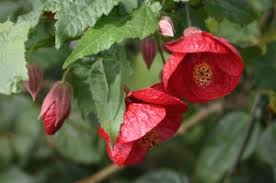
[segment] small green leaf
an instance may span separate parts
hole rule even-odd
[[[9,21],[6,22],[0,25],[0,70],[1,75],[0,80],[0,93],[8,94],[14,93],[18,91],[16,87],[18,82],[28,79],[25,59],[25,46],[24,44],[27,39],[30,26],[29,22],[22,22],[15,24]]]
[[[206,143],[203,148],[199,158],[197,164],[196,174],[199,180],[208,183],[213,183],[217,182],[222,178],[226,171],[230,169],[233,165],[235,159],[243,141],[245,137],[246,132],[248,128],[248,115],[244,113],[240,112],[236,112],[228,114],[224,117],[210,133],[210,136],[206,139]],[[245,152],[243,158],[244,159],[250,156],[254,151],[257,144],[259,133],[259,127],[258,125],[253,134]]]
[[[63,68],[67,68],[67,67],[75,62],[79,59],[85,56],[92,55],[96,54],[111,47],[115,42],[119,43],[128,38],[143,38],[155,32],[157,27],[159,11],[161,7],[159,3],[151,3],[147,2],[140,7],[127,17],[108,17],[104,18],[94,27],[89,29],[84,35],[81,39],[79,44],[69,57],[65,61]]]
[[[241,24],[247,24],[252,21],[256,18],[256,14],[250,3],[246,0],[207,0],[209,1],[204,1],[206,12],[211,16],[213,16],[220,20],[224,18],[226,18],[230,20],[231,21]]]
[[[85,30],[89,27],[94,26],[96,22],[100,17],[104,15],[108,15],[113,8],[115,6],[119,4],[120,0],[76,0],[72,1],[58,0],[50,0],[45,3],[44,8],[45,11],[50,11],[56,13],[55,17],[57,21],[55,25],[56,29],[56,48],[60,48],[63,42],[69,38],[77,36],[81,34]]]
[[[169,170],[165,170],[166,169],[162,170],[158,170],[151,172],[147,173],[136,180],[135,183],[189,183],[189,181],[187,177],[183,175],[179,174],[176,172]]]

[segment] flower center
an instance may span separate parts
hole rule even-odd
[[[213,74],[212,69],[210,65],[204,62],[205,63],[196,64],[193,70],[193,79],[198,86],[201,87],[205,87],[209,86],[212,80],[213,76]]]
[[[145,135],[142,140],[142,144],[148,146],[146,147],[151,148],[155,145],[160,143],[159,136],[159,135],[155,129],[152,130]]]

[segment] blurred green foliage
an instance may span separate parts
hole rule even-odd
[[[133,39],[133,35],[125,36],[119,35],[124,38],[118,46],[124,58],[114,55],[111,49],[79,59],[72,67],[69,78],[74,88],[74,97],[72,113],[60,131],[53,137],[46,136],[43,132],[42,122],[37,119],[42,100],[54,81],[62,77],[62,66],[73,50],[70,46],[71,40],[79,40],[79,32],[70,37],[67,33],[60,50],[55,48],[55,21],[40,11],[44,1],[24,0],[0,0],[0,22],[13,21],[30,21],[31,25],[28,41],[24,43],[26,47],[25,54],[26,60],[37,64],[43,69],[45,77],[42,93],[36,102],[32,103],[31,97],[25,92],[8,96],[0,95],[0,183],[68,183],[80,180],[97,172],[110,163],[106,154],[104,144],[97,136],[97,120],[96,109],[91,91],[95,87],[89,80],[92,65],[100,58],[111,68],[105,73],[112,82],[114,74],[110,70],[115,66],[107,64],[115,63],[123,67],[121,72],[125,72],[130,75],[124,75],[123,82],[131,89],[137,89],[149,86],[159,81],[162,68],[161,58],[158,53],[150,70],[147,69],[139,52],[139,40]],[[212,114],[186,133],[175,137],[160,146],[154,147],[143,163],[134,167],[127,167],[119,172],[106,178],[103,182],[110,183],[186,183],[190,182],[201,183],[210,183],[223,182],[227,173],[232,166],[248,127],[250,112],[257,91],[275,94],[276,84],[276,0],[190,0],[190,12],[192,20],[192,24],[229,40],[240,50],[246,64],[244,75],[238,88],[229,96],[222,99],[224,110],[219,114]],[[231,182],[236,183],[272,183],[276,181],[276,143],[275,110],[270,110],[272,97],[265,97],[268,102],[246,149],[245,153]],[[161,15],[167,15],[172,17],[175,27],[176,37],[180,36],[187,25],[184,0],[159,0],[162,6]],[[103,18],[93,17],[104,25],[104,20],[114,17],[131,17],[133,12],[143,4],[142,0],[133,1],[127,0],[113,7],[110,14]],[[198,112],[198,105],[190,106],[191,110],[184,118],[183,122]],[[170,41],[169,37],[162,41]],[[169,56],[166,52],[165,57]]]

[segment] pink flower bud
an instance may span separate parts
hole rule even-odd
[[[69,116],[71,107],[72,89],[71,85],[67,84],[69,83],[56,82],[50,90],[43,102],[40,113],[39,118],[43,120],[45,132],[49,135],[53,135],[63,124],[65,119]]]
[[[25,67],[27,67],[29,80],[24,82],[24,86],[29,93],[31,94],[33,101],[35,100],[38,94],[41,89],[41,83],[43,79],[43,75],[42,71],[37,65],[33,64],[29,64]]]
[[[170,17],[166,16],[164,16],[164,18],[163,16],[159,22],[159,31],[161,35],[170,37],[174,37],[174,26],[172,21]]]
[[[156,51],[157,47],[155,39],[151,38],[152,37],[148,37],[146,38],[142,40],[141,39],[140,46],[140,51],[142,52],[143,58],[148,69],[150,69],[151,66],[153,62],[156,55]]]

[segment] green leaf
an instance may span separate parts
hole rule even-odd
[[[143,38],[155,32],[157,27],[159,12],[160,8],[161,8],[160,4],[156,2],[152,4],[147,1],[142,5],[130,15],[127,17],[108,17],[104,18],[94,27],[89,29],[84,35],[81,39],[79,44],[69,57],[66,60],[63,67],[66,68],[77,60],[85,56],[92,55],[99,53],[99,52],[107,49],[115,43],[119,43],[128,38]]]
[[[3,172],[1,172],[0,177],[0,182],[5,183],[19,183],[17,182],[24,183],[33,183],[35,182],[33,178],[29,175],[28,175],[20,170],[21,169],[16,168],[12,168]]]
[[[27,70],[25,66],[26,62],[25,61],[25,47],[24,43],[27,39],[30,26],[28,22],[23,22],[15,24],[9,21],[6,22],[0,25],[0,69],[1,76],[0,79],[0,93],[9,94],[17,92],[16,86],[18,82],[27,79]]]
[[[96,163],[100,161],[102,157],[104,149],[104,144],[100,142],[97,136],[97,132],[96,128],[90,126],[88,122],[82,120],[80,116],[72,113],[70,119],[66,122],[62,128],[53,138],[54,143],[57,150],[64,156],[77,162],[88,164],[92,163]]]
[[[241,24],[247,24],[252,21],[256,18],[256,14],[254,10],[248,1],[249,0],[207,0],[209,1],[204,1],[206,11],[210,16],[214,16],[216,18],[220,20],[224,18],[226,18],[230,20],[231,21]]]
[[[127,13],[131,13],[132,11],[138,7],[138,1],[136,0],[122,0],[121,3],[125,9]]]
[[[57,21],[55,25],[56,29],[56,48],[60,48],[63,42],[72,37],[78,36],[85,30],[89,27],[94,26],[96,22],[100,17],[104,15],[108,15],[114,6],[118,5],[120,0],[77,0],[73,1],[55,0],[48,0],[44,6],[44,10],[47,11],[56,12],[55,19],[56,17]]]
[[[9,19],[13,19],[16,13],[20,7],[18,4],[19,3],[8,1],[3,1],[5,2],[0,2],[0,22],[4,22],[5,21],[9,18]]]
[[[197,164],[196,174],[199,180],[206,183],[213,183],[217,182],[222,178],[226,171],[230,169],[233,165],[235,159],[243,141],[249,124],[247,123],[248,115],[244,113],[240,112],[235,112],[229,114],[224,117],[210,133],[210,136],[206,139],[206,143],[203,148],[199,158]],[[259,126],[257,126],[252,136],[245,152],[243,158],[244,159],[250,156],[254,151],[257,144],[259,133]]]
[[[34,0],[36,1],[31,1],[33,8],[34,9],[30,12],[19,17],[18,18],[18,22],[22,22],[26,21],[30,22],[31,26],[33,27],[37,25],[39,21],[40,16],[42,8],[42,4],[41,0]]]
[[[189,183],[189,181],[187,177],[183,175],[182,175],[170,170],[155,170],[157,171],[150,172],[145,174],[135,181],[135,183]]]
[[[160,82],[160,73],[162,70],[163,66],[161,58],[159,54],[156,55],[155,60],[152,65],[150,71],[147,67],[145,63],[141,54],[138,54],[133,60],[131,64],[133,64],[131,66],[133,70],[133,75],[132,73],[131,77],[127,77],[127,86],[132,90],[136,90],[150,86],[156,83]],[[166,57],[167,57],[166,53],[165,56]]]
[[[258,37],[260,33],[259,30],[259,26],[257,21],[254,21],[248,24],[243,26],[232,22],[226,19],[222,19],[224,20],[220,22],[218,22],[213,18],[208,18],[205,22],[209,30],[213,33],[221,37],[223,37],[229,40],[229,41],[242,47],[252,46],[258,44]]]
[[[274,123],[263,132],[261,136],[260,141],[258,148],[258,153],[261,159],[262,160],[267,163],[271,165],[275,170],[276,166],[276,124],[274,120]]]
[[[71,82],[73,86],[74,92],[74,98],[76,98],[80,109],[84,117],[87,118],[91,119],[95,113],[95,105],[90,91],[89,88],[88,77],[89,79],[90,66],[89,68],[83,65],[76,64],[72,69],[72,77]]]
[[[272,42],[267,46],[267,50],[265,55],[257,58],[253,60],[254,65],[253,69],[255,85],[260,88],[263,89],[276,89],[276,79],[275,75],[276,69],[276,42]]]
[[[104,57],[97,60],[92,66],[90,72],[89,82],[91,94],[93,98],[95,104],[97,116],[99,121],[101,125],[110,135],[112,140],[115,140],[119,131],[120,126],[123,121],[123,117],[125,109],[125,103],[124,98],[123,85],[125,81],[123,79],[128,77],[129,71],[128,63],[126,61],[126,56],[120,47],[112,47],[113,48],[108,52],[112,53],[105,52],[103,53]]]

